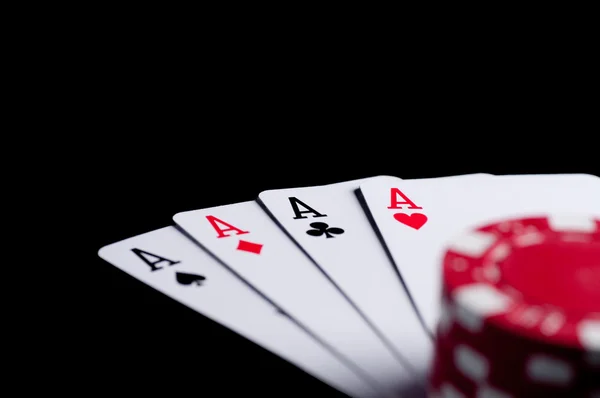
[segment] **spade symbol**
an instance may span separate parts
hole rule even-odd
[[[176,281],[183,285],[189,285],[196,284],[197,286],[201,286],[203,281],[206,279],[204,276],[179,272],[176,273]]]
[[[306,231],[307,234],[313,236],[318,237],[324,235],[328,238],[334,238],[334,235],[340,235],[345,232],[343,229],[335,227],[329,227],[328,223],[319,222],[315,222],[310,224],[313,229]]]

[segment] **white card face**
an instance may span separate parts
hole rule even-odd
[[[441,262],[447,242],[459,233],[477,226],[509,218],[561,213],[600,215],[600,178],[583,174],[541,175],[497,176],[486,178],[456,177],[422,180],[406,180],[384,178],[363,183],[360,188],[364,197],[387,246],[428,329],[433,333],[439,315],[441,286]]]
[[[217,322],[276,354],[335,388],[353,397],[377,397],[375,390],[346,365],[289,318],[278,313],[278,309],[249,287],[242,281],[173,227],[166,227],[161,229],[121,241],[102,248],[99,252],[100,257],[146,284]]]
[[[233,270],[336,352],[353,364],[364,375],[374,382],[382,392],[393,395],[411,386],[415,376],[399,361],[335,286],[281,230],[261,208],[257,202],[251,201],[231,205],[180,213],[174,216],[176,223],[206,249],[211,252]]]
[[[370,224],[354,192],[365,179],[330,185],[265,191],[259,194],[259,199],[289,234],[347,295],[381,334],[396,353],[406,359],[421,376],[426,377],[433,351],[432,342],[425,332],[396,271],[386,254]]]

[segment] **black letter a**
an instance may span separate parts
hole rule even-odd
[[[307,213],[314,214],[312,218],[322,217],[326,217],[326,214],[321,214],[304,203],[298,199],[294,197],[288,197],[289,200],[295,215],[294,219],[303,219],[308,217],[301,215]],[[308,210],[301,211],[299,210],[298,205],[299,205]]]
[[[163,268],[161,267],[157,267],[156,264],[163,262],[167,262],[169,266],[180,263],[180,261],[173,261],[142,250],[135,248],[131,249],[140,259],[150,266],[152,272]],[[154,258],[156,261],[149,261]]]

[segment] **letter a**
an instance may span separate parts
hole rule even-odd
[[[419,207],[414,203],[397,188],[390,188],[390,196],[391,196],[389,209],[403,209],[400,205],[407,204],[409,205],[408,209],[422,209],[422,207]],[[398,196],[400,196],[404,201],[398,201]]]
[[[324,217],[328,216],[325,214],[321,214],[304,203],[298,199],[294,197],[288,197],[289,200],[295,215],[294,219],[304,219],[308,217],[301,215],[307,213],[314,214],[312,218]],[[300,211],[298,205],[300,205],[307,210]]]
[[[180,263],[180,261],[176,261],[170,260],[148,252],[135,248],[130,250],[135,254],[151,268],[151,271],[155,271],[163,268],[155,266],[160,263],[165,262],[170,266]],[[155,261],[151,261],[152,259],[156,259]]]
[[[218,238],[228,237],[231,236],[224,233],[228,231],[233,231],[237,232],[236,235],[245,234],[249,233],[249,231],[244,231],[229,224],[213,216],[210,215],[206,216],[207,219],[218,234]],[[228,228],[222,228],[217,224],[220,224]]]

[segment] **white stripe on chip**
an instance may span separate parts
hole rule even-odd
[[[597,228],[594,220],[588,217],[581,216],[567,215],[552,215],[547,217],[548,223],[551,229],[558,232],[563,231],[593,232],[595,232]]]
[[[567,362],[541,354],[533,355],[528,359],[526,366],[526,372],[530,379],[536,382],[545,384],[561,386],[567,386],[573,379],[574,375],[574,371],[570,365]]]
[[[457,369],[464,375],[474,381],[479,382],[483,382],[487,379],[489,371],[489,364],[486,358],[471,348],[465,345],[458,345],[454,351],[454,362]]]
[[[534,232],[529,232],[514,238],[515,244],[520,247],[524,247],[536,245],[540,244],[545,241],[545,236],[541,233],[536,231]]]
[[[590,320],[592,319],[582,321],[578,324],[577,331],[580,342],[585,348],[591,351],[600,351],[600,320]]]
[[[467,397],[456,388],[452,385],[448,383],[446,383],[441,386],[440,391],[442,397],[445,398],[465,398]]]
[[[512,395],[489,386],[480,386],[477,391],[477,393],[476,398],[513,398]]]
[[[456,321],[468,330],[475,332],[481,329],[483,320],[487,317],[507,312],[512,301],[510,297],[491,286],[486,284],[472,284],[457,288],[453,293],[454,299],[457,304],[455,308],[455,317]]]
[[[488,255],[490,260],[494,261],[495,262],[500,262],[505,260],[512,251],[511,247],[507,244],[505,243],[501,243],[493,249],[492,249]]]
[[[487,250],[497,239],[495,235],[488,233],[475,231],[471,233],[466,234],[452,241],[449,246],[449,249],[470,257],[481,257]]]
[[[438,328],[440,335],[445,335],[448,333],[453,322],[453,309],[452,305],[445,300],[443,300],[442,303],[441,312],[438,321]]]

